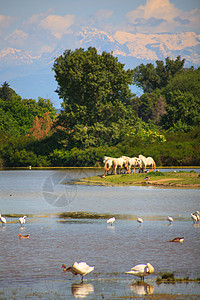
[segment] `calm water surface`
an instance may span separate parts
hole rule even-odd
[[[0,260],[0,299],[15,299],[22,298],[39,299],[71,299],[79,297],[90,299],[121,299],[125,297],[143,298],[145,294],[161,295],[165,293],[177,295],[183,295],[181,299],[198,299],[200,292],[200,285],[196,283],[167,285],[163,284],[157,285],[155,280],[160,272],[174,272],[176,277],[185,277],[196,278],[200,276],[200,245],[199,241],[200,233],[198,224],[193,225],[190,217],[190,213],[200,209],[199,189],[162,189],[153,187],[111,187],[74,185],[70,184],[76,179],[102,173],[102,170],[91,170],[78,169],[74,170],[18,170],[0,171],[0,213],[7,216],[7,226],[0,226],[1,249]],[[80,284],[80,278],[74,276],[70,273],[64,273],[61,268],[62,264],[70,265],[75,261],[85,261],[90,265],[95,267],[94,271],[85,277],[84,283]],[[136,284],[137,278],[124,273],[136,264],[149,262],[155,267],[155,273],[146,278],[144,284]],[[59,214],[64,212],[89,212],[95,214],[108,214],[117,216],[114,226],[108,226],[105,218],[64,218]],[[28,215],[27,222],[22,229],[18,222],[18,215]],[[175,236],[185,236],[183,244],[168,242]],[[30,239],[22,240],[18,239],[18,233],[24,234],[30,234]],[[168,214],[174,218],[175,222],[170,226],[166,220]],[[138,215],[144,219],[144,223],[140,226],[136,221]]]

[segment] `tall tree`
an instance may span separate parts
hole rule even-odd
[[[124,64],[121,64],[116,57],[111,54],[104,51],[102,54],[98,54],[95,48],[90,47],[87,51],[81,48],[74,51],[67,50],[59,57],[55,61],[53,68],[55,72],[55,78],[58,84],[57,92],[59,96],[63,101],[62,105],[64,110],[59,117],[58,121],[61,126],[66,129],[66,133],[70,134],[70,138],[74,137],[74,143],[80,147],[79,142],[83,140],[83,137],[87,138],[87,145],[91,145],[96,143],[95,141],[99,140],[99,134],[108,136],[108,127],[113,127],[113,123],[123,124],[121,127],[134,122],[135,118],[131,112],[131,108],[130,101],[133,96],[130,89],[132,82],[133,71],[129,70],[124,70]],[[101,127],[101,131],[96,129]],[[95,135],[91,138],[92,133]],[[88,134],[90,138],[88,139]]]
[[[196,69],[190,68],[191,69],[186,69],[181,72],[176,74],[169,83],[163,91],[166,101],[166,114],[162,116],[161,121],[161,125],[166,129],[174,129],[177,131],[186,131],[190,130],[193,126],[200,126],[200,72],[200,68]]]
[[[170,60],[168,56],[165,60],[165,66],[163,61],[157,60],[156,62],[156,66],[155,68],[153,64],[149,63],[147,65],[141,64],[134,69],[133,82],[139,87],[143,89],[144,93],[150,93],[158,88],[162,88],[166,86],[169,82],[175,75],[178,72],[183,70],[184,62],[185,64],[185,59],[181,60],[181,56],[177,56],[176,60],[171,59]]]
[[[129,86],[132,82],[132,71],[130,70],[125,71],[123,66],[112,54],[105,52],[98,54],[96,49],[91,47],[85,51],[81,48],[74,51],[68,50],[62,55],[56,59],[53,68],[58,85],[57,92],[59,97],[63,99],[63,108],[70,118],[68,120],[73,126],[78,122],[86,125],[90,125],[96,122],[105,122],[105,117],[107,117],[107,122],[117,121],[119,116],[124,112],[119,110],[121,104],[126,104],[129,102],[132,95]]]

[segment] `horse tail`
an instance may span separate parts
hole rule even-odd
[[[109,168],[107,160],[104,166],[104,174],[105,176],[107,172],[108,175]]]

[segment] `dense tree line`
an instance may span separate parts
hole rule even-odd
[[[98,55],[96,48],[91,47],[86,50],[81,48],[74,51],[67,50],[54,61],[53,69],[58,86],[56,91],[62,101],[62,110],[60,114],[56,114],[55,109],[49,99],[38,98],[38,101],[31,99],[22,99],[5,81],[0,88],[0,165],[8,166],[101,166],[103,155],[119,157],[121,155],[136,156],[141,153],[148,156],[153,156],[158,165],[200,165],[200,68],[184,68],[185,60],[178,56],[175,60],[167,58],[163,61],[157,61],[153,64],[142,64],[133,69],[125,70],[125,65],[120,63],[111,53],[104,52]],[[143,90],[142,96],[138,97],[130,91],[133,83]]]

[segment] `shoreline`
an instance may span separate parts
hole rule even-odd
[[[104,167],[61,167],[57,166],[53,167],[32,167],[31,165],[31,169],[30,168],[30,166],[26,166],[28,167],[0,167],[0,171],[8,170],[45,170],[66,169],[88,169],[104,170]],[[158,166],[157,169],[200,169],[200,166]],[[138,170],[138,168],[135,169]]]
[[[101,175],[84,178],[73,182],[73,184],[86,185],[110,186],[151,186],[167,188],[181,188],[200,189],[200,174],[193,172],[187,172],[181,171],[179,172],[153,172],[145,173],[125,174],[111,175],[103,176]]]

